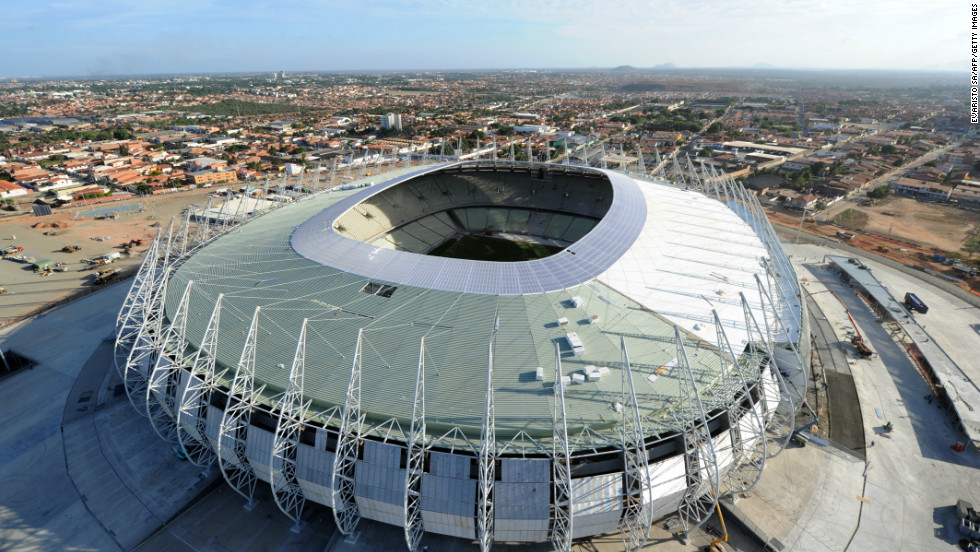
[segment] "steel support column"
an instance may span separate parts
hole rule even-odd
[[[403,506],[404,522],[404,534],[409,551],[415,551],[418,547],[424,532],[421,503],[422,481],[424,470],[424,464],[426,441],[425,414],[425,346],[424,337],[420,340],[420,345],[412,415],[408,446],[408,454],[405,484],[406,490]]]
[[[765,393],[767,385],[764,380],[760,380],[763,402],[766,406],[766,416],[768,420],[766,427],[768,457],[775,457],[785,448],[791,438],[795,422],[795,415],[796,409],[793,396],[788,385],[779,368],[768,337],[768,328],[764,331],[758,324],[744,293],[740,293],[747,332],[747,339],[750,349],[756,353],[763,352],[768,360],[763,369],[769,369],[771,376],[780,398],[778,404],[770,405]]]
[[[170,326],[164,333],[158,351],[155,365],[150,375],[147,387],[146,412],[153,428],[162,439],[169,442],[177,442],[177,398],[181,377],[187,367],[185,352],[188,346],[186,338],[186,322],[193,281],[188,281]]]
[[[355,498],[355,467],[358,456],[361,427],[360,388],[361,377],[363,329],[359,329],[358,335],[339,432],[337,450],[334,457],[332,480],[333,515],[337,526],[341,533],[347,535],[353,532],[360,519],[360,514]]]
[[[716,329],[716,336],[726,407],[728,413],[732,455],[732,462],[723,481],[729,493],[747,492],[755,486],[761,476],[765,464],[766,452],[765,426],[757,410],[739,363],[739,358],[732,349],[717,312],[712,310]]]
[[[257,307],[254,314],[227,400],[219,431],[217,454],[219,467],[226,481],[240,494],[247,499],[250,507],[254,502],[254,494],[257,482],[257,476],[246,455],[247,439],[251,418],[251,414],[262,388],[255,390],[254,381],[258,328],[260,307]]]
[[[223,293],[217,299],[200,345],[196,352],[192,362],[187,385],[181,397],[177,417],[177,435],[181,448],[192,463],[200,467],[208,467],[215,459],[215,451],[207,435],[207,415],[212,396],[217,388],[219,376],[216,372],[216,359],[218,340],[218,332]],[[227,372],[222,371],[220,377]]]
[[[306,337],[308,321],[304,318],[290,372],[288,384],[279,406],[279,414],[274,436],[270,462],[270,480],[275,502],[281,511],[294,522],[294,528],[299,528],[306,499],[296,477],[297,463],[297,453],[304,422],[310,403],[304,400],[304,384]]]
[[[673,411],[679,422],[684,444],[685,478],[686,487],[678,511],[679,517],[687,535],[707,521],[712,514],[716,504],[719,485],[719,476],[716,455],[708,428],[707,417],[705,413],[696,381],[688,358],[679,327],[674,325],[678,364],[675,368],[682,368],[683,372],[678,377],[680,396],[680,409]]]
[[[477,535],[482,552],[488,552],[492,546],[494,534],[494,499],[493,495],[495,476],[496,450],[493,381],[493,342],[488,349],[488,359],[486,381],[486,387],[481,435],[478,482],[477,511]]]
[[[651,486],[649,474],[648,461],[642,425],[625,338],[621,336],[622,363],[621,400],[622,407],[621,438],[624,459],[623,506],[623,514],[620,523],[620,531],[623,539],[624,549],[629,551],[641,549],[646,543],[652,520],[651,513],[651,506],[645,499]]]
[[[573,519],[572,490],[570,470],[570,455],[568,443],[566,413],[564,399],[564,385],[562,377],[560,346],[556,343],[555,350],[556,360],[554,393],[552,471],[553,499],[553,515],[550,539],[555,550],[559,552],[567,552],[571,549],[573,529]]]

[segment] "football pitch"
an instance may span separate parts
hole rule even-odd
[[[430,252],[429,255],[460,259],[505,262],[517,262],[537,259],[549,256],[562,250],[562,247],[532,243],[511,241],[487,236],[466,235],[459,239],[451,239],[441,244]]]

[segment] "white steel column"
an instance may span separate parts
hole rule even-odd
[[[119,375],[123,376],[124,368],[138,333],[142,325],[154,285],[161,237],[161,232],[158,230],[131,285],[120,311],[116,321],[116,340],[114,346],[114,361]]]
[[[567,552],[571,549],[573,529],[572,489],[570,471],[570,454],[568,444],[566,415],[564,399],[564,384],[562,380],[561,355],[560,347],[556,342],[555,350],[556,358],[556,375],[554,387],[553,444],[552,466],[553,504],[554,516],[552,521],[551,540],[554,549],[559,552]]]
[[[768,338],[769,332],[760,328],[744,294],[740,292],[747,333],[747,340],[754,353],[758,353],[761,342],[761,352],[765,353],[768,361],[761,369],[768,369],[777,387],[780,398],[779,403],[775,405],[769,405],[765,393],[765,383],[762,384],[761,395],[766,406],[766,415],[769,420],[766,426],[767,444],[767,454],[770,458],[778,455],[788,444],[793,432],[796,408],[794,403],[793,396],[776,360]]]
[[[337,449],[334,458],[332,480],[333,513],[337,527],[345,535],[352,533],[361,518],[355,498],[355,466],[357,462],[361,429],[360,388],[361,377],[363,329],[359,329],[358,336],[338,438]]]
[[[766,452],[765,426],[757,410],[739,363],[739,358],[732,349],[717,312],[713,310],[721,372],[729,421],[729,431],[731,440],[732,462],[723,482],[730,493],[747,492],[755,486],[761,476],[765,464]]]
[[[294,530],[299,528],[305,503],[305,497],[296,477],[297,461],[297,453],[306,413],[310,405],[310,401],[304,401],[304,383],[306,338],[308,321],[304,318],[290,373],[288,384],[279,406],[279,414],[273,441],[270,463],[270,480],[275,501],[280,510],[294,522]]]
[[[421,509],[421,490],[424,465],[426,440],[425,425],[425,370],[424,365],[425,345],[421,337],[411,425],[408,446],[408,453],[405,485],[406,490],[403,508],[404,518],[404,532],[409,551],[415,551],[418,547],[424,532],[424,528]]]
[[[180,405],[177,415],[177,435],[179,443],[185,454],[192,463],[200,467],[207,467],[215,460],[215,453],[207,436],[207,415],[212,396],[217,387],[216,362],[218,331],[223,293],[217,299],[200,345],[193,359],[187,384],[180,400]],[[221,377],[227,372],[223,371]]]
[[[168,329],[164,332],[158,352],[155,365],[150,375],[147,387],[146,406],[147,414],[154,429],[161,438],[169,442],[177,442],[176,407],[181,375],[187,367],[185,352],[187,348],[186,331],[187,314],[193,281],[188,281],[173,319]]]
[[[697,383],[687,356],[680,328],[675,325],[675,334],[678,364],[675,368],[682,368],[684,372],[679,375],[680,407],[673,412],[681,426],[683,440],[686,477],[686,487],[678,511],[679,516],[687,536],[706,521],[711,516],[716,503],[719,484],[717,461]]]
[[[164,310],[169,275],[168,256],[164,253],[163,264],[155,269],[153,282],[147,280],[145,302],[142,306],[143,316],[125,364],[122,376],[126,393],[131,403],[140,415],[147,415],[146,404],[148,380],[158,354],[158,345],[162,337]]]
[[[621,402],[622,408],[621,436],[624,460],[623,515],[619,525],[625,550],[631,551],[642,548],[646,543],[652,520],[651,504],[644,504],[644,495],[650,487],[648,461],[640,415],[625,338],[621,336],[622,362]]]
[[[251,414],[258,396],[264,388],[254,389],[254,380],[258,327],[260,306],[255,311],[227,400],[219,431],[217,454],[219,467],[226,481],[240,494],[247,499],[249,507],[254,504],[254,494],[257,481],[257,477],[246,455],[247,437],[251,419]]]
[[[494,533],[494,504],[493,492],[495,477],[496,447],[495,436],[495,421],[493,387],[493,342],[488,346],[488,362],[486,380],[485,403],[481,435],[477,505],[477,536],[480,543],[481,552],[487,552],[491,549]]]

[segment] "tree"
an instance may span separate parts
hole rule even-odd
[[[700,157],[712,157],[713,155],[713,149],[709,147],[706,146],[701,149],[698,153],[699,158]]]
[[[867,192],[867,196],[873,199],[883,199],[887,197],[891,191],[889,185],[877,187]]]
[[[712,134],[716,134],[722,132],[724,128],[722,124],[717,121],[709,126],[706,130],[707,133]]]
[[[135,186],[137,193],[141,194],[146,195],[151,193],[152,189],[148,184],[144,182],[145,183],[140,183]]]
[[[881,147],[881,153],[885,155],[893,155],[899,152],[896,146],[888,144]]]
[[[124,156],[128,156],[129,152],[128,147],[124,145],[120,145],[118,149],[118,151],[119,155]]]

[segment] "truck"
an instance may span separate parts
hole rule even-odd
[[[0,249],[0,256],[5,256],[11,253],[25,250],[24,248],[19,246],[11,245]]]
[[[939,254],[933,254],[932,257],[932,261],[940,263],[942,263],[946,262],[947,258],[946,256]]]
[[[966,274],[970,276],[977,276],[977,269],[968,265],[962,264],[955,264],[952,268],[958,271]]]
[[[838,237],[846,241],[854,238],[854,234],[852,233],[841,231],[837,231],[836,233],[837,237]]]
[[[65,245],[62,249],[63,252],[67,252],[69,253],[76,252],[81,250],[80,246],[76,244],[72,245]]]
[[[112,268],[114,269],[108,269],[97,272],[95,276],[95,280],[93,281],[93,285],[104,285],[112,280],[120,273],[120,269]]]
[[[908,309],[914,310],[920,313],[925,314],[928,310],[928,306],[919,298],[915,294],[911,292],[907,292],[905,295],[905,304]]]
[[[121,258],[121,254],[118,252],[111,252],[96,259],[96,263],[105,265],[110,264],[117,260]]]
[[[55,264],[52,260],[45,259],[34,261],[32,265],[34,272],[42,273],[49,270],[53,268]]]

